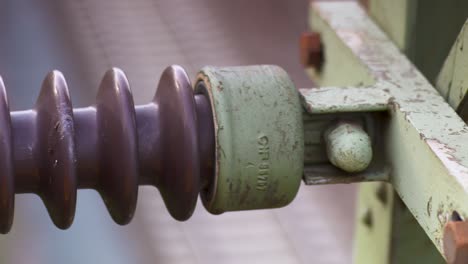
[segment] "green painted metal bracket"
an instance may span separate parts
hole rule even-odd
[[[409,59],[417,66],[419,71],[432,83],[439,72],[451,46],[468,16],[468,1],[462,0],[447,0],[443,1],[437,0],[368,0],[369,14],[372,18]]]
[[[398,0],[394,1],[378,0],[369,0],[367,7],[368,13],[398,47],[431,82],[434,80],[458,33],[468,15],[468,2],[461,0],[440,1],[436,0]],[[435,247],[431,245],[430,240],[400,199],[393,199],[385,208],[390,212],[387,218],[381,218],[374,226],[372,232],[365,232],[368,228],[360,218],[356,223],[356,245],[355,249],[356,263],[384,263],[370,257],[368,253],[369,244],[375,247],[384,245],[380,256],[388,256],[387,263],[445,263]],[[379,184],[361,184],[359,190],[359,210],[378,211],[379,199],[375,194],[379,192]],[[375,239],[368,234],[380,233],[384,230],[390,233],[390,239]],[[461,112],[457,111],[462,117],[466,121]],[[395,197],[393,190],[390,195]],[[381,217],[379,214],[374,217]]]
[[[326,62],[318,76],[321,86],[335,86],[326,88],[300,89],[304,105],[309,115],[321,116],[325,113],[373,115],[370,113],[378,111],[381,115],[369,117],[379,128],[374,140],[378,141],[374,147],[375,152],[383,153],[381,157],[373,158],[378,164],[369,167],[368,171],[382,170],[386,165],[391,167],[389,181],[437,248],[442,252],[442,234],[444,226],[455,210],[463,217],[468,216],[468,177],[468,146],[462,143],[468,142],[468,127],[444,99],[356,3],[344,2],[320,3],[312,3],[311,23],[313,30],[321,34],[325,49]],[[333,100],[322,100],[318,98],[333,98]],[[339,105],[335,102],[346,102]]]
[[[466,123],[468,120],[468,42],[468,20],[464,25],[443,66],[437,78],[435,86],[441,94],[447,101],[457,112]],[[467,47],[464,48],[465,44]]]

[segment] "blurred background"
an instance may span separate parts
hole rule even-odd
[[[62,71],[66,77],[75,108],[92,104],[101,78],[109,67],[119,67],[126,72],[137,104],[149,102],[153,95],[160,75],[165,67],[172,64],[182,65],[192,78],[203,65],[224,66],[258,64],[278,64],[289,73],[297,87],[309,87],[313,85],[304,73],[299,60],[298,40],[301,32],[307,30],[308,0],[285,1],[281,0],[246,0],[230,1],[208,0],[116,0],[112,1],[74,0],[55,1],[5,0],[0,5],[0,74],[4,79],[12,110],[30,109],[36,99],[43,79],[48,72],[54,69]],[[200,203],[190,221],[181,223],[172,219],[167,212],[156,188],[140,187],[137,211],[134,220],[127,226],[119,226],[112,221],[101,199],[95,191],[83,190],[78,192],[77,210],[74,223],[68,231],[61,231],[53,225],[40,198],[32,194],[17,195],[13,228],[9,234],[0,236],[0,263],[325,263],[351,263],[352,238],[354,222],[355,185],[302,187],[295,201],[283,209],[229,213],[218,216],[209,215]]]

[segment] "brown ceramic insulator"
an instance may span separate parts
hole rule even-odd
[[[135,210],[139,185],[154,185],[159,189],[169,212],[176,220],[187,220],[193,212],[202,183],[207,183],[212,176],[214,163],[214,128],[210,102],[203,94],[194,94],[188,76],[180,66],[170,66],[163,72],[153,102],[135,107],[127,78],[121,70],[114,68],[106,73],[100,85],[95,106],[73,109],[65,79],[60,72],[54,71],[47,75],[34,110],[9,112],[6,94],[3,84],[0,80],[0,166],[0,233],[7,233],[12,225],[15,193],[37,193],[42,199],[55,225],[62,229],[69,228],[74,218],[77,188],[95,189],[100,193],[114,221],[122,225],[130,222]]]

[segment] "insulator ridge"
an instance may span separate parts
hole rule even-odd
[[[153,185],[159,189],[168,210],[175,219],[187,220],[193,212],[197,198],[203,184],[209,182],[213,174],[214,160],[214,136],[213,119],[209,100],[204,94],[194,94],[187,73],[179,66],[170,66],[162,74],[153,100],[148,104],[135,106],[127,77],[121,70],[114,68],[108,71],[103,78],[98,91],[95,106],[73,109],[65,79],[59,71],[53,71],[46,76],[35,106],[32,110],[9,112],[7,97],[3,83],[0,78],[0,184],[0,233],[6,233],[10,230],[13,217],[15,193],[36,193],[41,197],[55,225],[62,229],[68,228],[73,222],[76,204],[77,188],[94,189],[100,193],[114,221],[121,225],[126,224],[132,219],[136,206],[139,185]]]

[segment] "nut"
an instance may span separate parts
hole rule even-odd
[[[300,38],[300,52],[301,62],[305,68],[312,67],[320,70],[323,64],[323,50],[321,41],[320,34],[313,32],[303,32]]]
[[[446,224],[444,229],[443,246],[446,259],[448,264],[461,264],[468,263],[468,222],[460,221],[451,221]]]

